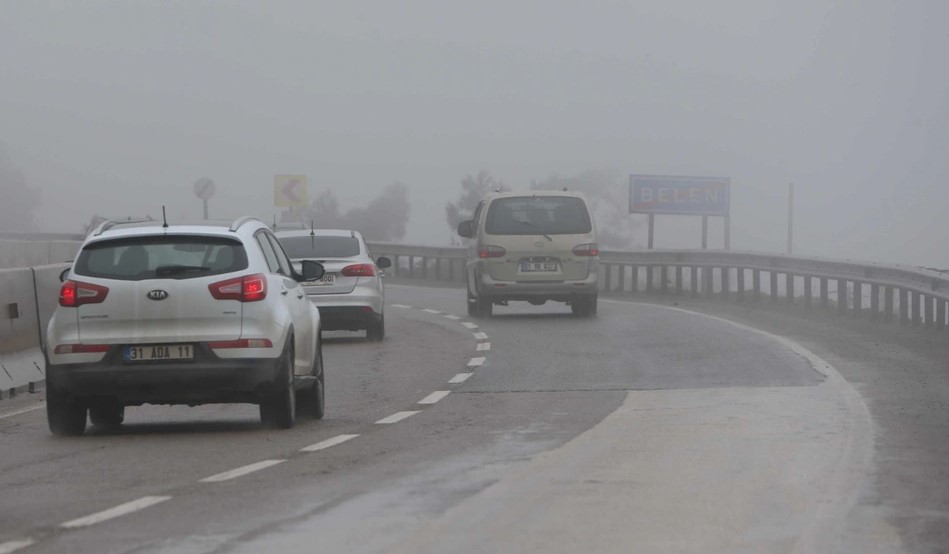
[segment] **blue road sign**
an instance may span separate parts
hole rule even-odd
[[[631,213],[689,215],[728,216],[730,201],[730,179],[722,177],[695,177],[640,175],[630,175],[630,198],[629,209]]]

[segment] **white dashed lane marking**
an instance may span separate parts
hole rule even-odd
[[[450,391],[436,391],[431,394],[425,398],[418,402],[418,404],[425,405],[430,405],[434,404],[438,402],[450,394]]]
[[[401,411],[380,420],[375,423],[383,425],[396,423],[408,418],[421,412],[419,411]]]
[[[225,481],[237,478],[286,462],[283,458],[278,460],[266,460],[215,475],[201,480],[200,482],[208,483]]]
[[[479,326],[477,324],[470,322],[462,322],[462,325],[470,329],[477,329]]]
[[[400,304],[392,304],[393,307],[398,308],[411,309],[412,307],[412,306]]]
[[[45,408],[45,402],[41,402],[40,404],[26,408],[7,413],[0,414],[0,419],[4,419],[8,418],[13,417],[27,413]],[[0,554],[4,554],[2,550],[0,550]]]
[[[477,351],[487,351],[491,349],[491,343],[487,342],[482,342],[477,345]]]
[[[462,383],[472,376],[474,373],[459,373],[450,380],[448,384],[458,384]]]
[[[438,310],[430,309],[423,309],[422,311],[427,313],[434,314],[441,314],[442,312]]]
[[[481,332],[476,332],[478,333],[474,333],[474,337],[478,340],[486,340],[489,338],[488,337],[485,333]]]
[[[36,542],[32,539],[24,539],[20,540],[16,540],[0,543],[0,554],[12,554],[12,553],[27,547],[32,546]]]
[[[360,436],[357,434],[344,434],[332,438],[301,449],[304,452],[314,452],[326,449],[346,442]]]
[[[467,365],[469,367],[478,367],[482,366],[486,359],[485,357],[477,357],[470,359]]]
[[[461,317],[456,315],[448,314],[446,314],[445,317],[451,320],[457,321],[461,319]]]
[[[171,496],[148,496],[95,514],[63,523],[60,527],[67,528],[77,528],[88,527],[106,521],[139,511],[171,499]]]

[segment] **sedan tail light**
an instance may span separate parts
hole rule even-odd
[[[480,258],[492,258],[501,257],[505,255],[506,251],[503,247],[491,245],[483,245],[479,247],[478,254]]]
[[[67,280],[61,286],[59,297],[59,305],[66,307],[76,307],[86,304],[102,303],[107,297],[109,290],[107,287],[93,284]]]
[[[241,302],[252,302],[264,300],[267,294],[267,283],[266,276],[262,274],[256,274],[230,279],[211,284],[208,287],[211,294],[215,299],[224,300],[237,300]]]
[[[599,252],[598,245],[597,243],[589,243],[585,244],[579,245],[573,248],[573,253],[578,256],[598,256]]]
[[[375,266],[371,264],[353,264],[345,267],[340,271],[341,275],[349,277],[364,277],[375,276],[376,274]]]

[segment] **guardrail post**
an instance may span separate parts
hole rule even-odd
[[[627,266],[623,265],[618,265],[618,289],[620,293],[625,293],[625,281]]]
[[[699,291],[699,270],[698,266],[690,266],[690,283],[691,295],[693,298],[698,297]]]
[[[454,279],[454,273],[455,259],[451,258],[448,258],[448,281],[453,283]]]
[[[702,267],[703,295],[709,297],[711,296],[714,288],[713,269],[712,267]]]
[[[946,307],[947,301],[940,299],[936,299],[936,320],[935,324],[937,329],[943,329],[946,324]]]
[[[401,275],[400,256],[398,255],[392,255],[395,276],[398,277]]]
[[[631,288],[630,293],[637,293],[639,289],[638,287],[639,283],[639,266],[635,265],[631,265],[631,280],[630,284]]]
[[[740,302],[745,299],[745,275],[746,269],[743,267],[737,267],[737,298]]]
[[[900,294],[899,310],[900,324],[901,325],[905,326],[909,324],[910,291],[906,289],[901,289],[899,294]]]
[[[676,291],[676,295],[681,295],[683,291],[683,270],[681,266],[676,266],[675,269]]]
[[[813,280],[811,276],[805,275],[804,278],[804,304],[805,308],[810,308],[812,304],[812,292]]]
[[[752,271],[753,287],[753,298],[755,302],[759,302],[761,295],[761,284],[760,273],[761,273],[759,269],[755,269]]]
[[[932,328],[934,324],[933,298],[925,295],[921,295],[921,300],[923,304],[923,308],[922,313],[924,321],[925,327]]]
[[[428,276],[428,272],[429,258],[425,256],[421,256],[422,264],[422,278],[426,280]]]
[[[852,317],[859,317],[862,315],[863,307],[863,282],[853,281],[853,308]]]
[[[827,278],[822,277],[820,280],[820,292],[821,304],[822,308],[828,308],[829,304],[829,282]]]
[[[894,310],[894,288],[889,286],[884,286],[884,321],[888,322],[892,321]]]
[[[607,293],[612,291],[612,279],[613,265],[609,264],[604,264],[603,266],[605,270],[604,277],[604,289]]]
[[[790,273],[786,273],[786,300],[788,304],[793,304],[795,300],[795,275],[789,272]]]
[[[777,302],[778,298],[778,273],[773,270],[769,272],[770,274],[770,284],[771,302]]]
[[[918,327],[922,321],[922,295],[915,291],[911,291],[912,320],[912,327]]]
[[[876,284],[871,284],[871,304],[870,308],[871,312],[870,316],[872,320],[878,319],[879,315],[879,305],[880,287]]]
[[[668,266],[662,265],[660,269],[661,287],[661,293],[665,295],[668,293]]]
[[[731,287],[730,278],[730,269],[732,268],[726,267],[720,268],[721,282],[721,291],[722,297],[726,300],[730,298],[730,292]]]
[[[847,281],[844,279],[837,279],[837,300],[838,314],[845,315],[849,307],[849,302],[847,285]]]
[[[646,293],[652,293],[653,291],[654,266],[646,266]]]

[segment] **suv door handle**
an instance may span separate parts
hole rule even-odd
[[[298,300],[299,299],[303,299],[305,295],[303,292],[299,292],[297,295]]]
[[[286,296],[289,292],[286,288],[282,288],[281,290],[281,294]]]

